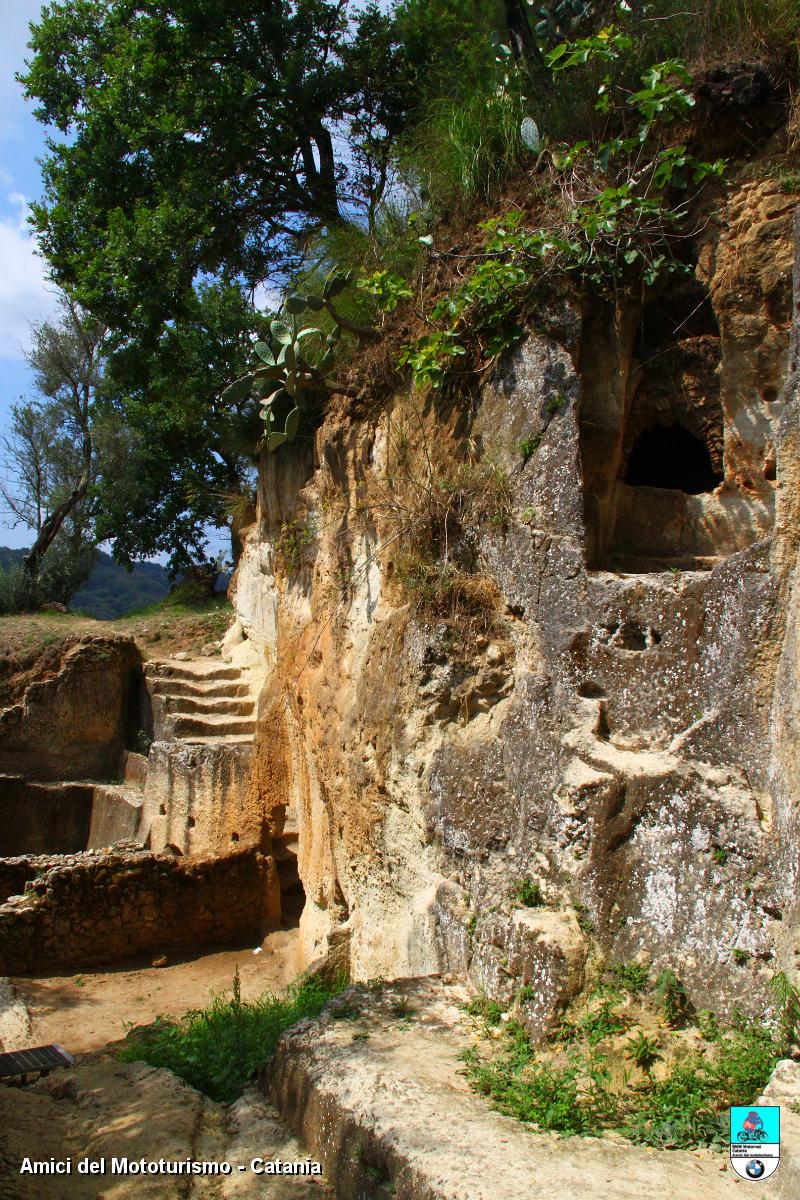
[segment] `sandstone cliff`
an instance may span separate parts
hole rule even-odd
[[[298,811],[300,873],[307,898],[301,928],[307,959],[348,937],[355,977],[451,971],[506,1002],[527,982],[525,1017],[532,1031],[543,1029],[603,957],[642,957],[678,973],[697,1007],[762,1009],[770,976],[797,966],[798,744],[797,389],[790,369],[794,202],[767,173],[743,172],[705,220],[694,242],[692,268],[636,301],[552,296],[518,350],[504,358],[484,384],[436,399],[400,387],[388,402],[332,406],[311,447],[299,444],[262,461],[258,523],[251,528],[232,589],[241,631],[271,667],[262,696],[249,801],[271,834],[280,833],[286,809]],[[518,903],[531,890],[545,904]]]

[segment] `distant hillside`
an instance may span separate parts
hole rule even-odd
[[[170,585],[165,567],[153,562],[140,562],[135,565],[133,571],[129,573],[121,567],[106,553],[98,551],[97,563],[88,581],[73,597],[70,608],[100,619],[112,619],[161,600],[169,593]],[[0,547],[0,566],[6,567],[21,560],[26,550]]]

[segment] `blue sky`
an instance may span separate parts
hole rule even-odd
[[[13,74],[22,67],[25,56],[29,22],[39,16],[41,0],[7,0],[0,18],[0,435],[6,430],[11,405],[22,395],[31,393],[30,373],[23,358],[28,339],[29,322],[46,318],[53,312],[54,294],[47,282],[44,264],[37,255],[26,225],[27,204],[39,195],[41,184],[37,160],[44,151],[43,128],[35,121]],[[30,533],[22,528],[10,529],[0,509],[0,544],[19,546],[29,544]]]

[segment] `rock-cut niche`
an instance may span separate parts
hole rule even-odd
[[[706,291],[692,275],[676,277],[642,309],[635,327],[629,330],[630,359],[625,362],[618,348],[609,345],[609,313],[590,315],[582,354],[584,389],[581,436],[589,568],[637,573],[669,569],[706,569],[731,550],[730,525],[721,495],[724,478],[724,422],[719,379],[721,345],[718,324]]]

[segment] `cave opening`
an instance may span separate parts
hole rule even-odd
[[[657,423],[642,431],[632,448],[623,481],[630,487],[646,487],[677,490],[690,495],[698,495],[712,491],[722,482],[723,476],[714,469],[708,448],[700,438],[676,421],[670,425]]]
[[[634,352],[636,358],[643,362],[679,342],[700,337],[719,338],[719,326],[708,291],[691,273],[673,278],[669,287],[656,295],[643,307],[639,324]]]

